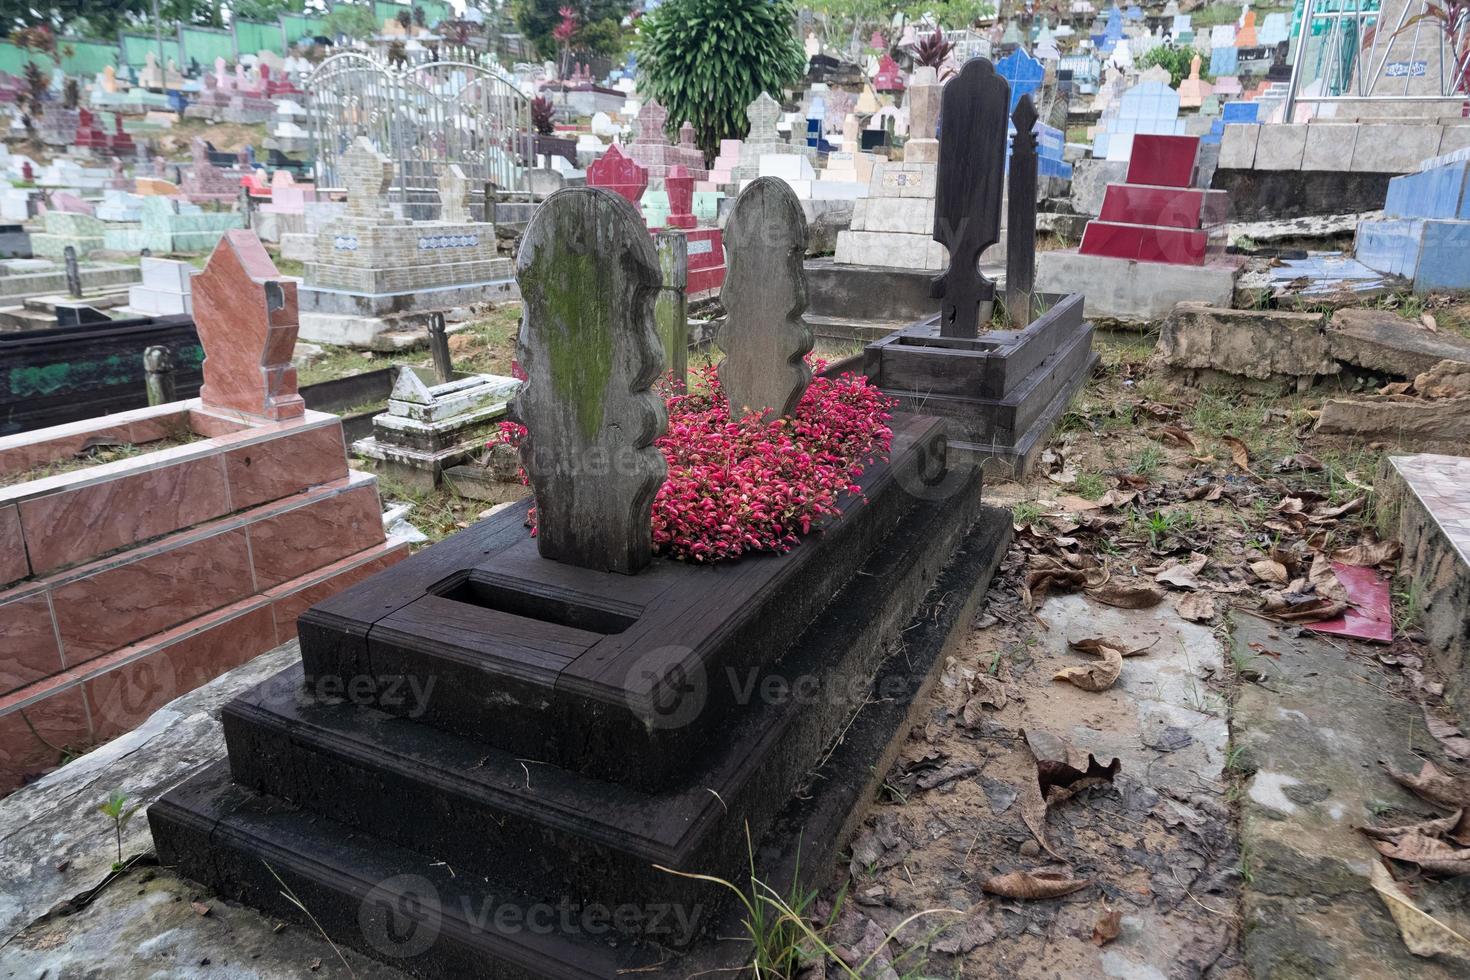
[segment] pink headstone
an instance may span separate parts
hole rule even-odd
[[[203,365],[204,383],[199,395],[206,409],[236,412],[278,421],[301,417],[305,411],[291,359],[299,328],[296,282],[281,278],[257,236],[247,229],[228,230],[214,250],[203,272],[192,278],[192,292],[196,326],[206,357]]]
[[[601,188],[613,191],[637,206],[648,184],[648,173],[646,169],[624,155],[615,143],[599,158],[587,167],[586,178],[588,186]]]
[[[874,78],[874,87],[876,91],[885,92],[898,91],[904,89],[903,73],[896,61],[889,54],[884,54],[880,60],[878,70]]]
[[[670,212],[667,223],[670,228],[691,229],[697,226],[697,219],[692,210],[694,179],[684,165],[673,165],[664,179],[670,208]]]

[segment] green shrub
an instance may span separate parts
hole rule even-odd
[[[697,143],[710,158],[723,138],[743,138],[748,127],[745,108],[765,91],[780,101],[783,88],[799,79],[806,67],[805,51],[793,32],[796,10],[792,0],[667,0],[642,18],[637,47],[644,89],[668,110],[668,125],[675,130],[686,120],[693,124]]]

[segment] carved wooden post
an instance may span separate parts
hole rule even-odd
[[[1015,130],[1009,166],[1007,208],[1007,250],[1006,307],[1008,319],[1013,327],[1024,328],[1031,321],[1034,310],[1033,292],[1035,257],[1035,238],[1037,183],[1037,155],[1034,128],[1038,118],[1029,94],[1022,96],[1012,117]]]
[[[145,349],[143,357],[148,406],[153,406],[170,403],[176,400],[176,390],[173,364],[170,350],[167,346],[155,345]]]
[[[808,302],[803,260],[807,245],[807,225],[799,202],[788,185],[777,177],[758,177],[742,191],[730,212],[724,232],[728,268],[720,296],[727,315],[716,342],[727,356],[719,363],[718,378],[728,400],[732,421],[753,410],[764,410],[767,417],[790,414],[812,378],[805,356],[813,347],[813,333],[802,317]]]
[[[449,350],[445,317],[442,312],[434,312],[429,315],[428,329],[429,343],[436,380],[441,384],[453,381],[453,371],[451,354]]]
[[[667,429],[663,401],[649,389],[663,369],[662,347],[654,321],[654,300],[661,283],[653,242],[634,206],[616,194],[592,188],[570,188],[557,191],[538,208],[525,233],[517,259],[517,275],[524,305],[516,358],[528,377],[517,398],[517,415],[530,431],[521,455],[537,500],[538,546],[543,557],[597,570],[633,573],[650,563],[652,550],[651,512],[653,499],[666,476],[666,462],[653,441]]]
[[[680,393],[687,391],[688,355],[688,316],[687,311],[688,245],[687,236],[677,232],[662,232],[655,236],[655,244],[663,283],[655,303],[655,316],[663,346],[667,371],[672,377],[675,390]]]
[[[949,269],[935,280],[934,296],[942,299],[940,333],[944,337],[976,337],[980,331],[980,305],[994,300],[994,284],[977,270],[981,254],[999,239],[1004,176],[1009,83],[996,74],[989,60],[975,57],[965,64],[959,76],[947,84],[942,97],[941,134],[936,193],[934,238],[949,249]]]

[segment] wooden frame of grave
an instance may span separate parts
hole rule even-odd
[[[1022,95],[1011,118],[1013,131],[1007,168],[1009,86],[986,58],[975,58],[946,86],[942,98],[943,128],[939,151],[934,236],[950,252],[949,268],[933,281],[933,296],[941,301],[940,312],[866,346],[863,372],[904,410],[930,413],[954,420],[958,430],[949,447],[999,474],[1023,476],[1043,447],[1046,436],[1098,362],[1092,347],[1094,327],[1084,320],[1082,294],[1065,295],[1033,322],[1035,308],[1036,114],[1029,95]],[[988,329],[995,301],[995,284],[977,270],[981,255],[1000,239],[1000,218],[1008,169],[1006,311],[1011,330]]]
[[[148,812],[162,862],[229,895],[293,916],[282,881],[333,939],[425,976],[613,977],[629,969],[655,977],[728,967],[744,953],[713,938],[739,926],[721,917],[726,890],[657,867],[743,880],[756,845],[762,881],[780,882],[799,860],[807,885],[821,876],[860,818],[957,632],[968,624],[1011,533],[1008,512],[979,506],[980,470],[949,467],[943,420],[899,414],[889,460],[870,465],[834,520],[789,552],[709,566],[653,557],[649,518],[666,464],[654,441],[666,425],[662,401],[649,390],[663,362],[652,306],[660,281],[654,247],[634,207],[610,191],[577,187],[550,196],[526,230],[517,267],[525,308],[517,355],[527,374],[515,411],[531,433],[521,450],[535,493],[537,537],[527,536],[527,502],[503,511],[305,613],[300,620],[303,662],[234,701],[223,712],[229,757],[168,794]],[[802,257],[807,230],[797,201],[782,181],[759,177],[737,199],[727,224],[731,255],[719,377],[734,416],[762,404],[772,416],[796,404],[810,380]],[[600,935],[563,927],[516,928],[534,908],[642,910]],[[512,911],[512,926],[475,920],[487,901]],[[678,934],[649,910],[673,908],[692,926]]]

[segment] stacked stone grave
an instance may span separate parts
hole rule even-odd
[[[184,112],[185,118],[195,118],[210,121],[218,121],[224,118],[224,113],[231,101],[234,91],[235,77],[226,71],[225,62],[222,57],[215,60],[214,72],[202,75],[203,89],[199,96],[187,106]]]
[[[1047,293],[1075,287],[1086,292],[1093,315],[1125,320],[1145,320],[1164,316],[1180,301],[1198,301],[1228,307],[1239,266],[1223,255],[1228,194],[1197,187],[1199,137],[1151,135],[1135,136],[1125,184],[1109,184],[1100,216],[1086,225],[1080,249],[1042,252],[1038,268],[1039,289]]]
[[[137,228],[108,228],[104,233],[106,248],[113,250],[138,252],[145,248],[156,254],[203,252],[211,251],[230,229],[244,228],[244,216],[237,212],[206,211],[198,205],[179,198],[153,195],[143,197],[139,206],[140,218]]]
[[[489,374],[478,374],[429,386],[410,368],[401,368],[390,396],[387,411],[374,417],[371,436],[353,443],[353,452],[374,461],[375,468],[403,485],[429,487],[438,486],[447,470],[483,453],[488,438],[495,433],[521,383],[517,379]]]
[[[873,164],[867,197],[855,201],[851,228],[838,234],[834,259],[837,264],[937,271],[943,269],[947,258],[943,247],[932,238],[939,143],[935,136],[939,115],[939,97],[943,90],[933,69],[917,69],[906,92],[910,107],[910,133],[903,162],[878,161]]]
[[[386,197],[393,178],[393,164],[361,136],[342,158],[342,173],[348,196],[346,210],[315,236],[312,257],[305,263],[301,302],[302,337],[314,341],[365,346],[396,342],[388,334],[400,334],[405,342],[417,342],[422,334],[395,330],[395,324],[408,314],[423,314],[515,295],[509,260],[498,256],[494,223],[471,220],[465,203],[468,181],[456,165],[447,166],[440,179],[441,216],[438,221],[418,222],[394,216]]]
[[[521,453],[535,496],[537,536],[525,529],[530,501],[514,505],[301,617],[302,661],[223,709],[229,756],[168,794],[148,811],[161,861],[215,890],[294,918],[305,908],[327,937],[425,977],[544,977],[683,976],[735,967],[748,952],[717,941],[739,922],[725,917],[723,890],[656,866],[745,882],[751,872],[783,889],[822,879],[872,795],[917,694],[926,690],[956,627],[968,623],[1008,535],[1009,522],[978,506],[979,472],[949,467],[939,420],[899,414],[892,453],[867,468],[836,519],[788,553],[704,567],[653,555],[652,510],[667,464],[654,442],[667,426],[663,401],[650,390],[664,366],[652,308],[661,279],[653,244],[633,207],[613,193],[577,187],[549,197],[528,227],[517,264],[525,305],[516,358],[527,374],[515,412],[531,433]],[[736,419],[753,410],[775,420],[797,406],[809,382],[810,331],[802,320],[804,230],[798,202],[779,181],[756,181],[738,199],[726,224],[733,243],[719,374]],[[817,697],[743,697],[730,678],[801,683]],[[582,911],[593,907],[626,910],[615,922],[584,929]],[[901,636],[906,656],[887,656]],[[683,929],[663,916],[680,909]]]
[[[0,623],[8,666],[0,692],[0,791],[7,791],[57,764],[56,744],[94,745],[129,731],[178,696],[293,637],[301,610],[405,556],[406,546],[385,540],[374,476],[349,472],[339,419],[304,409],[289,358],[295,338],[295,283],[279,277],[257,239],[236,231],[195,280],[197,334],[206,354],[201,397],[0,437],[0,543]],[[142,451],[128,458],[26,479],[35,468],[76,458],[97,443],[134,445]],[[99,362],[95,376],[132,375],[131,405],[141,397],[142,348],[129,343],[128,368]],[[70,362],[83,365],[97,342],[87,327],[62,330]],[[177,364],[180,375],[199,372],[197,347],[193,363]]]
[[[150,316],[193,314],[191,280],[195,270],[190,263],[144,256],[140,261],[141,283],[128,288],[128,309]]]
[[[972,59],[944,89],[936,200],[930,220],[934,242],[947,257],[932,293],[941,300],[940,311],[866,346],[863,372],[905,409],[946,416],[957,425],[950,447],[1001,474],[1024,475],[1043,449],[1046,438],[1096,364],[1092,325],[1084,321],[1081,293],[1063,294],[1045,313],[1033,284],[1037,190],[1036,113],[1026,93],[1010,114],[1009,85],[985,58]],[[1012,233],[1007,237],[1005,312],[1008,329],[994,329],[997,296],[994,282],[979,272],[980,257],[1001,240],[1003,210]],[[1008,129],[1015,133],[1009,155],[1005,137]]]
[[[1359,222],[1355,242],[1355,257],[1367,267],[1411,280],[1415,292],[1470,289],[1470,148],[1425,161],[1418,172],[1391,178],[1382,217]]]
[[[666,131],[668,111],[656,101],[650,100],[641,107],[637,117],[637,134],[634,142],[627,147],[627,155],[647,171],[650,186],[661,190],[663,180],[671,166],[682,165],[699,181],[707,178],[703,155],[693,143],[693,131],[691,126],[687,132],[681,127],[679,144],[671,143]]]
[[[810,162],[815,156],[815,151],[803,142],[795,143],[781,139],[777,126],[781,116],[780,104],[767,93],[763,93],[745,110],[749,124],[749,130],[739,149],[739,161],[730,173],[734,182],[759,177],[762,157],[773,154],[790,154],[804,156]]]
[[[194,204],[210,202],[233,202],[238,199],[240,178],[245,174],[234,170],[224,170],[213,162],[205,141],[196,137],[191,141],[191,164],[180,185],[181,192]]]
[[[1099,218],[1088,223],[1079,250],[1081,254],[1142,261],[1202,266],[1209,258],[1223,254],[1227,201],[1225,192],[1198,188],[1196,170],[1199,140],[1196,136],[1136,136],[1125,183],[1108,185]]]
[[[223,111],[222,115],[225,121],[240,124],[255,124],[267,122],[274,116],[276,107],[274,102],[268,97],[264,86],[259,79],[250,79],[242,65],[237,64],[235,71],[235,83],[230,98]]]

